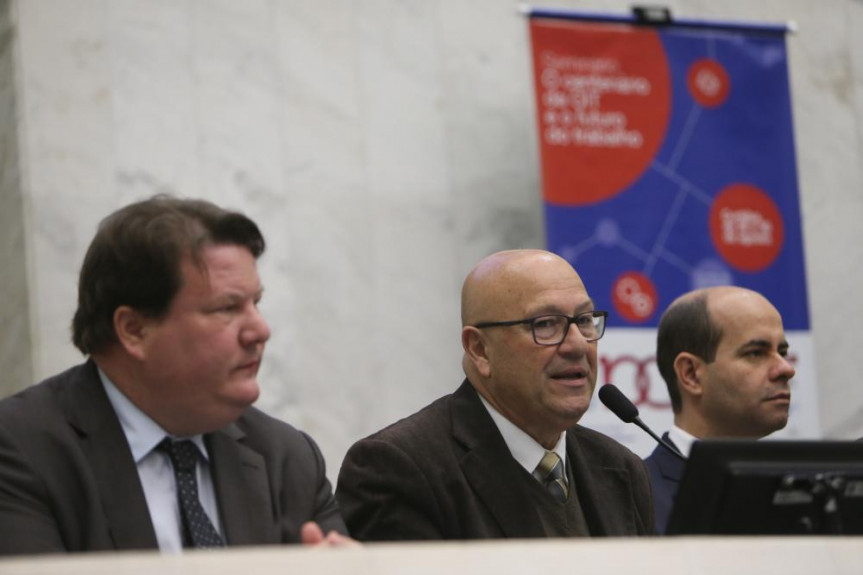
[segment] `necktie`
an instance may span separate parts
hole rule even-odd
[[[184,545],[185,547],[204,548],[225,547],[224,541],[215,528],[201,505],[198,494],[196,471],[196,465],[200,453],[197,447],[193,442],[188,440],[173,442],[166,438],[159,444],[158,448],[167,454],[171,460],[175,475],[179,504],[183,521],[184,529],[188,537]]]
[[[567,501],[568,491],[568,487],[564,478],[564,467],[563,463],[557,454],[547,450],[545,454],[533,473],[533,474],[551,493],[555,497],[562,502]]]

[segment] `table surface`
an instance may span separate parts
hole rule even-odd
[[[139,575],[147,574],[168,575],[254,575],[260,573],[298,573],[367,575],[412,574],[464,574],[525,575],[544,572],[561,573],[562,566],[569,565],[579,575],[630,573],[753,575],[837,574],[860,575],[863,571],[863,537],[670,537],[652,538],[561,540],[518,540],[475,542],[372,544],[350,549],[318,549],[295,546],[238,548],[163,556],[155,552],[130,552],[8,558],[0,560],[0,574],[5,575]]]

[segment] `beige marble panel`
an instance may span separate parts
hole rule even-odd
[[[366,333],[375,352],[362,404],[369,406],[362,430],[372,431],[409,414],[458,384],[458,313],[453,258],[458,242],[455,235],[444,110],[448,87],[441,81],[441,38],[443,33],[439,3],[413,2],[396,3],[378,0],[363,4],[364,10],[357,12],[355,20],[366,155],[367,183],[372,200],[370,206],[372,268],[375,280],[371,301],[372,320]]]
[[[111,2],[106,6],[109,19],[106,32],[112,88],[110,108],[114,155],[112,169],[114,194],[118,205],[163,193],[185,196],[198,196],[202,194],[201,173],[204,169],[199,158],[201,139],[198,129],[202,122],[200,107],[195,28],[198,23],[192,3],[162,0],[151,2]]]
[[[77,274],[81,259],[101,217],[114,207],[112,190],[113,144],[110,103],[112,88],[106,31],[108,18],[103,3],[94,0],[70,3],[37,0],[15,3],[18,48],[22,174],[27,200],[31,248],[29,252],[31,311],[34,346],[34,363],[37,378],[54,373],[82,359],[70,343],[70,321],[75,307]]]
[[[527,22],[513,7],[503,7],[496,1],[463,2],[448,0],[442,3],[442,55],[443,83],[446,88],[445,109],[446,140],[458,247],[455,256],[459,281],[484,256],[501,249],[545,247],[540,186]]]
[[[16,85],[15,80],[15,48],[9,1],[1,0],[0,5],[0,271],[0,353],[0,398],[21,389],[32,383],[33,369],[31,358],[30,299],[28,289],[26,250],[27,242],[24,213],[25,207],[21,188]]]

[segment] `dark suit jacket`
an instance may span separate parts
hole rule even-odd
[[[476,539],[510,537],[544,537],[542,523],[519,476],[525,471],[511,455],[504,440],[471,384],[465,381],[455,393],[441,398],[417,413],[357,443],[349,450],[340,471],[336,496],[352,535],[360,540]],[[577,426],[567,431],[567,451],[578,495],[591,536],[635,535],[652,533],[654,523],[648,473],[642,461],[619,443],[599,433]]]
[[[645,459],[650,475],[654,497],[654,506],[657,534],[664,534],[672,510],[675,497],[685,469],[685,462],[674,456],[661,446],[657,445],[653,452]],[[664,433],[663,440],[676,447],[669,437],[668,433]]]
[[[157,548],[157,542],[135,463],[124,434],[91,360],[0,402],[0,554]],[[301,524],[308,520],[317,520],[325,531],[332,529],[346,532],[325,474],[323,458],[311,437],[251,407],[240,419],[223,430],[206,435],[217,501],[227,545],[275,544],[298,541]]]

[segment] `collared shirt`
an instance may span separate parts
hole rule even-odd
[[[496,410],[482,395],[478,394],[481,400],[501,434],[513,457],[528,473],[532,474],[544,456],[546,449],[525,432]],[[562,432],[553,450],[560,458],[565,469],[566,463],[566,433]]]
[[[684,457],[688,458],[693,442],[697,440],[697,438],[675,425],[673,425],[668,433],[670,439]]]
[[[177,553],[183,551],[182,527],[175,476],[168,455],[154,448],[166,437],[177,439],[189,439],[197,446],[204,458],[198,462],[196,473],[201,504],[217,530],[221,533],[218,511],[207,451],[202,434],[184,438],[174,438],[129,400],[108,378],[99,368],[98,373],[110,402],[120,421],[135,462],[160,550],[164,553]]]

